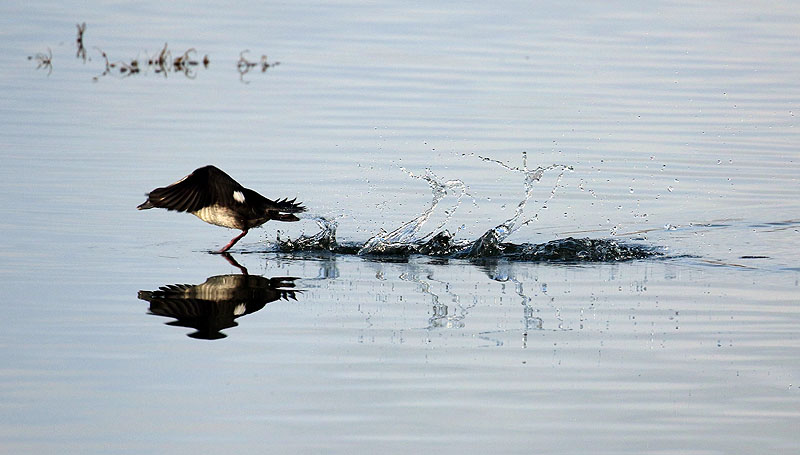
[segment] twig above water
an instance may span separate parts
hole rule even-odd
[[[84,48],[83,38],[86,28],[86,23],[84,22],[80,24],[76,24],[77,30],[76,47],[77,45],[76,58],[80,59],[85,63],[87,59],[87,55],[85,47]]]
[[[173,54],[166,42],[159,52],[151,56],[145,51],[146,56],[143,60],[138,57],[130,59],[112,60],[106,52],[97,46],[93,46],[101,55],[105,64],[102,72],[91,79],[96,82],[102,77],[109,76],[124,78],[139,74],[146,74],[150,68],[155,74],[162,74],[165,78],[170,73],[183,73],[185,77],[192,79],[196,78],[197,69],[201,66],[206,69],[210,66],[210,59],[207,54],[199,59],[195,48],[190,48],[179,54]],[[279,65],[281,62],[269,62],[266,55],[262,55],[258,61],[251,61],[244,55],[250,51],[246,50],[240,53],[236,66],[242,83],[249,84],[243,76],[255,68],[260,68],[263,74],[270,68]],[[86,22],[76,24],[77,35],[75,39],[76,51],[75,57],[85,62],[90,61],[84,41],[84,37],[87,27]],[[42,52],[27,57],[30,60],[34,60],[38,63],[36,69],[46,68],[49,76],[52,72],[52,51],[48,48],[47,54]]]

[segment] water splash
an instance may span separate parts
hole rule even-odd
[[[427,241],[437,237],[437,233],[446,225],[460,205],[464,196],[469,196],[466,185],[460,180],[452,180],[442,181],[427,167],[424,175],[417,175],[401,167],[410,177],[426,181],[432,190],[433,196],[430,206],[421,214],[388,233],[382,230],[376,235],[369,239],[359,251],[358,255],[389,254],[406,254],[410,246],[423,244]],[[456,193],[456,200],[453,206],[445,211],[446,217],[437,227],[425,236],[418,237],[418,233],[430,218],[443,198],[450,193]]]
[[[279,230],[277,234],[276,243],[277,251],[286,252],[315,251],[323,250],[330,251],[334,251],[338,246],[336,239],[336,230],[339,224],[334,220],[330,220],[320,216],[312,218],[320,228],[319,232],[310,236],[303,235],[296,239],[287,238],[281,239]]]
[[[495,159],[478,156],[481,160],[497,164],[510,171],[523,175],[524,196],[517,205],[512,216],[487,231],[476,240],[456,239],[459,229],[453,234],[444,228],[467,195],[476,206],[475,200],[467,191],[467,186],[460,180],[442,180],[428,168],[422,176],[401,168],[409,177],[422,180],[429,184],[433,195],[430,206],[419,215],[388,233],[382,230],[363,244],[353,243],[340,244],[336,239],[337,222],[321,217],[314,218],[321,231],[311,236],[304,235],[297,239],[277,239],[277,250],[283,252],[316,252],[323,251],[335,254],[367,256],[375,260],[403,260],[411,255],[421,255],[468,260],[501,259],[512,261],[545,262],[603,262],[633,260],[662,255],[656,248],[626,243],[615,240],[565,238],[539,244],[527,243],[517,244],[506,242],[509,236],[537,220],[540,213],[554,197],[566,172],[572,170],[571,166],[556,164],[530,169],[527,165],[527,154],[523,153],[522,167],[514,167]],[[531,216],[525,217],[525,208],[533,199],[535,187],[548,171],[558,171],[555,181],[546,198]],[[419,234],[447,195],[455,195],[456,199],[452,206],[445,210],[445,217],[434,229],[424,235]]]
[[[471,246],[464,256],[471,258],[476,257],[497,256],[502,254],[503,248],[502,242],[519,229],[537,220],[540,211],[546,209],[548,204],[555,196],[556,191],[565,173],[572,170],[571,166],[556,164],[544,167],[540,166],[530,170],[527,165],[527,152],[523,152],[523,162],[522,167],[512,167],[498,160],[477,155],[481,160],[498,164],[510,171],[524,174],[524,198],[518,203],[513,216],[486,232],[477,240]],[[536,183],[540,181],[546,172],[554,169],[560,171],[548,197],[530,218],[520,222],[526,206],[533,196]]]

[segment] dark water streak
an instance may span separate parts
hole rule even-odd
[[[312,236],[302,236],[297,239],[278,239],[274,246],[277,251],[285,253],[325,253],[349,256],[359,256],[377,260],[404,260],[413,255],[418,255],[439,258],[478,260],[487,259],[502,259],[521,262],[613,262],[664,256],[656,247],[623,242],[613,239],[568,238],[554,240],[543,243],[519,243],[501,242],[496,230],[490,230],[478,239],[473,241],[455,239],[448,231],[441,231],[427,241],[388,245],[382,248],[364,252],[364,244],[353,242],[337,243],[335,235],[336,223],[323,219],[316,219],[322,229]]]

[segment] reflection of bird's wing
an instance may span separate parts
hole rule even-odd
[[[260,310],[268,303],[278,300],[297,300],[297,294],[303,291],[285,288],[293,288],[295,277],[276,277],[268,279],[260,276],[240,275],[221,275],[210,277],[203,283],[198,285],[180,284],[165,285],[154,291],[139,291],[138,297],[151,303],[151,313],[160,315],[181,318],[213,315],[226,315],[230,317],[236,317]]]
[[[215,204],[230,206],[235,200],[235,193],[241,193],[244,188],[226,173],[213,166],[206,166],[196,170],[177,182],[166,187],[158,188],[150,192],[148,196],[148,202],[155,207],[184,212],[193,212]]]
[[[199,299],[183,298],[155,297],[150,300],[150,312],[156,315],[175,318],[181,320],[196,318],[206,318],[220,314],[225,314],[216,307],[214,302]]]

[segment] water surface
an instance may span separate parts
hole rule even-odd
[[[800,20],[794,4],[571,3],[560,6],[528,4],[331,3],[277,4],[154,2],[127,4],[41,2],[0,6],[3,51],[0,55],[0,202],[4,210],[0,293],[7,325],[0,338],[0,448],[7,453],[191,453],[211,451],[246,453],[793,453],[800,442],[800,308],[798,304],[800,221],[797,28]],[[232,251],[231,261],[211,253],[236,234],[184,214],[135,210],[147,191],[168,184],[204,164],[214,164],[269,198],[297,197],[312,210],[299,224],[270,224],[249,234]],[[514,219],[506,243],[534,246],[571,237],[645,248],[658,256],[625,260],[564,260],[405,254],[389,257],[354,254],[372,239],[396,232],[406,244],[445,231],[469,243]],[[242,307],[196,286],[192,302],[170,300],[183,309],[214,309],[215,336],[198,337],[196,328],[142,297],[159,290],[224,282],[247,282],[259,298]],[[350,252],[280,250],[275,238],[296,240],[319,232],[318,218],[335,221],[337,242],[360,247]],[[194,48],[192,71],[162,71],[145,63],[166,45],[173,59]],[[85,61],[78,52],[76,23],[84,23]],[[242,55],[255,64],[245,75],[236,69]],[[551,168],[527,182],[523,169]],[[139,73],[118,71],[135,60]],[[290,281],[295,298],[279,294]],[[437,202],[434,181],[446,189]],[[261,55],[274,65],[262,72]]]

